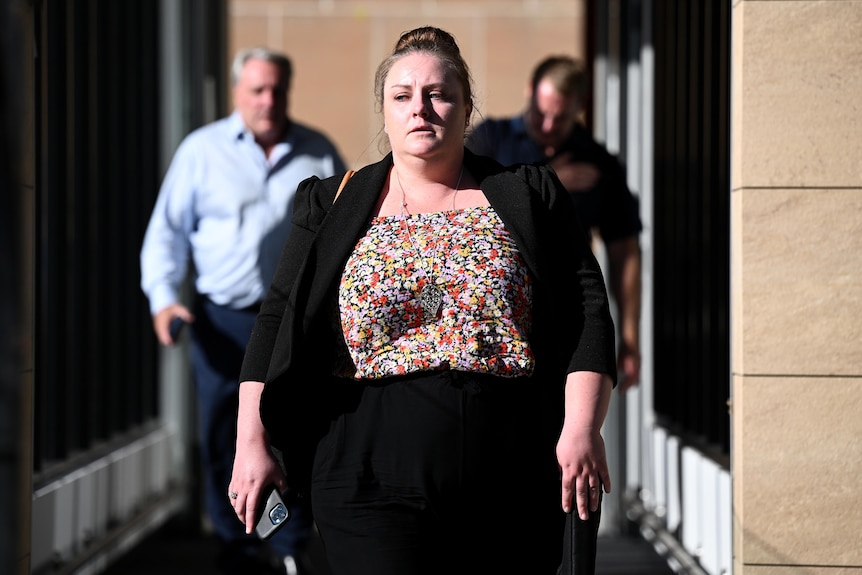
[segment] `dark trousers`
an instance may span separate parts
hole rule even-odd
[[[312,479],[312,505],[333,575],[473,575],[483,573],[522,573],[554,575],[561,561],[564,515],[561,510],[559,472],[555,455],[556,434],[543,420],[536,380],[510,380],[449,371],[365,385],[355,408],[339,416],[318,446]]]
[[[205,509],[211,520],[217,537],[223,544],[221,563],[225,566],[232,564],[240,565],[250,557],[259,555],[261,542],[255,534],[247,535],[242,524],[237,517],[227,496],[235,451],[239,374],[244,353],[257,313],[257,308],[234,310],[217,305],[204,298],[199,298],[195,306],[195,321],[192,325],[191,336],[192,359],[198,404],[199,434]],[[281,557],[298,554],[305,548],[311,533],[311,511],[306,502],[291,504],[291,519],[268,542],[274,553]]]

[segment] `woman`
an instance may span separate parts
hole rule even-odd
[[[274,282],[259,314],[246,355],[241,378],[237,450],[230,492],[236,513],[249,532],[253,529],[262,490],[271,483],[282,489],[302,485],[304,475],[285,476],[270,447],[283,449],[288,470],[303,457],[300,444],[313,435],[310,493],[312,507],[332,571],[338,575],[403,575],[441,573],[554,573],[560,561],[564,513],[575,512],[584,520],[598,510],[600,491],[611,489],[601,430],[615,376],[614,335],[603,278],[561,184],[549,168],[528,165],[508,167],[465,150],[464,139],[473,108],[470,74],[453,37],[439,28],[425,27],[404,33],[376,73],[375,89],[392,153],[357,172],[335,202],[339,178],[308,178],[297,190],[293,226]]]

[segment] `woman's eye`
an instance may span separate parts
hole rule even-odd
[[[409,100],[408,96],[404,94],[399,94],[395,95],[394,100],[398,102],[401,102]]]

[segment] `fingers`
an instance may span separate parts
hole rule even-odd
[[[228,493],[230,501],[238,520],[245,526],[245,532],[250,535],[255,523],[255,515],[257,496],[252,496],[252,492],[244,493],[240,487],[235,490],[231,487]]]
[[[154,331],[159,341],[162,345],[169,346],[177,342],[178,331],[175,331],[178,326],[184,323],[192,323],[194,320],[194,315],[184,306],[180,304],[172,304],[160,310],[153,316],[153,323]],[[174,323],[174,320],[179,320],[179,324]]]
[[[591,513],[597,511],[599,506],[600,500],[600,494],[601,486],[596,480],[596,483],[591,483],[589,487],[588,495],[589,503],[589,510]]]
[[[611,478],[609,473],[607,469],[600,472],[600,477],[601,481],[600,488],[603,488],[604,493],[611,493]]]
[[[562,508],[565,513],[568,513],[572,511],[572,507],[573,491],[572,486],[573,482],[564,480],[562,484]]]
[[[258,496],[249,494],[246,500],[244,521],[243,522],[246,527],[246,533],[251,534],[255,524],[256,511],[258,500]]]
[[[261,499],[272,485],[276,486],[283,493],[286,489],[286,479],[269,449],[238,450],[235,460],[231,480],[226,494],[239,521],[245,525],[246,534],[251,534],[255,528],[258,517],[258,512],[266,503]]]
[[[228,497],[236,515],[239,520],[244,523],[243,515],[245,504],[245,493],[241,494],[238,490],[239,488],[236,490],[231,486],[228,491]]]
[[[573,511],[572,503],[574,499],[575,508],[574,509],[582,520],[586,520],[589,515],[589,511],[597,509],[598,501],[598,491],[596,490],[592,494],[589,482],[589,476],[584,476],[562,481],[562,508],[565,513],[569,513]]]
[[[598,475],[588,474],[562,483],[562,507],[564,512],[568,513],[572,511],[572,503],[574,497],[575,510],[581,520],[587,520],[591,512],[597,511],[600,503],[600,492],[604,485],[606,494],[610,492],[610,481],[608,476],[601,480]]]
[[[591,489],[589,483],[589,475],[587,478],[579,481],[579,487],[576,491],[577,509],[580,519],[586,521],[589,517],[589,513],[591,509]]]

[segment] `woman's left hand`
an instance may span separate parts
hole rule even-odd
[[[607,464],[604,442],[598,430],[585,429],[576,431],[569,431],[564,428],[556,447],[557,458],[562,474],[562,508],[567,513],[573,510],[573,497],[578,515],[583,520],[587,520],[590,512],[596,512],[599,504],[599,490],[603,489],[607,494],[611,488],[610,477]]]
[[[580,371],[568,374],[565,391],[565,416],[562,431],[556,447],[556,453],[562,481],[562,508],[567,513],[573,511],[573,504],[581,520],[587,520],[590,512],[598,510],[600,489],[607,493],[612,490],[601,427],[607,412],[613,384],[609,376],[596,372]]]

